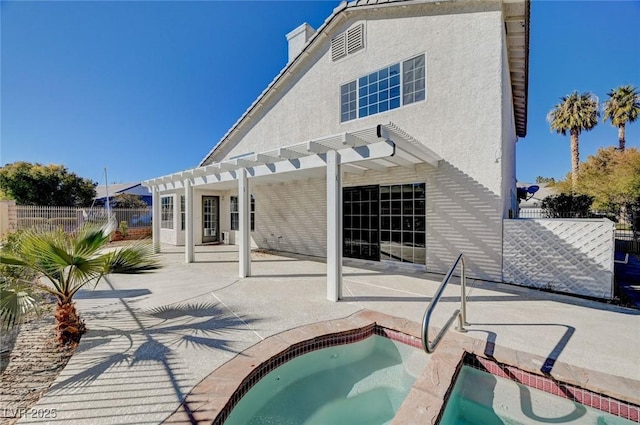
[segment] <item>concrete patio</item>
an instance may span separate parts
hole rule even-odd
[[[78,294],[77,303],[89,329],[69,363],[48,392],[34,408],[56,410],[55,418],[26,418],[19,423],[130,424],[157,424],[166,419],[196,384],[225,362],[267,337],[301,325],[348,316],[364,308],[419,322],[442,277],[409,270],[401,270],[381,264],[344,262],[344,300],[334,303],[326,300],[326,266],[323,262],[254,252],[252,256],[252,277],[238,279],[238,253],[235,246],[196,246],[196,262],[184,264],[184,250],[163,245],[162,262],[165,268],[149,274],[113,276],[96,288]],[[469,281],[468,335],[559,362],[640,382],[640,311],[592,301],[501,284]],[[459,285],[453,284],[447,289],[433,317],[433,326],[440,327],[459,304]]]

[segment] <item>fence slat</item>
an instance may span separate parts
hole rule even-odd
[[[107,218],[107,211],[103,208],[84,208],[49,206],[27,206],[24,205],[16,207],[17,213],[17,225],[18,229],[35,228],[53,230],[60,228],[67,232],[73,232],[84,223],[89,222],[95,222],[99,223],[104,222]],[[133,208],[129,209],[121,208],[110,210],[118,226],[125,222],[128,228],[151,227],[152,211],[151,207],[145,208]]]
[[[541,208],[521,208],[515,216],[519,219],[575,218],[607,218],[613,221],[616,225],[615,238],[619,243],[616,244],[617,250],[624,252],[635,253],[640,253],[640,217],[637,211],[633,210],[620,210],[616,212],[591,212],[586,216],[573,212],[567,212],[557,213],[553,216],[549,213]]]

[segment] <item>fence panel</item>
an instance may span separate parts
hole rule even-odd
[[[503,224],[503,280],[510,283],[532,287],[537,287],[586,296],[609,299],[613,298],[614,259],[614,225],[609,219],[528,219],[522,220],[504,219]]]
[[[119,208],[110,210],[115,216],[116,222],[119,226],[122,222],[126,222],[129,228],[146,227],[151,226],[152,212],[151,206],[146,208],[133,208],[129,209]]]
[[[551,217],[548,212],[540,208],[523,208],[519,210],[516,218],[531,218],[535,219],[558,218],[607,218],[615,223],[615,239],[619,241],[616,246],[620,248],[623,252],[640,253],[640,213],[635,210],[630,210],[622,209],[612,212],[604,212],[592,211],[586,216],[573,212],[564,212]]]
[[[85,223],[90,223],[101,224],[106,222],[108,218],[107,210],[103,208],[87,208],[44,206],[17,206],[17,229],[25,229],[29,228],[34,229],[50,230],[61,229],[67,232],[73,232]],[[111,214],[118,226],[124,222],[128,228],[132,228],[147,227],[151,225],[151,207],[146,208],[122,209],[112,209]]]

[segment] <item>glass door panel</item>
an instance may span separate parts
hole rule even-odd
[[[379,261],[380,257],[379,228],[379,198],[378,186],[366,186],[343,188],[343,254],[345,257],[356,258]]]
[[[203,196],[202,200],[203,216],[203,232],[202,239],[203,243],[219,242],[219,197],[215,196]]]
[[[381,211],[380,232],[381,237],[380,250],[381,259],[420,264],[426,264],[425,229],[425,184],[421,183],[396,185],[380,186]]]

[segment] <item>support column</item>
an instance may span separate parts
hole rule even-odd
[[[159,189],[157,186],[152,186],[152,241],[154,253],[160,253],[160,239],[161,209],[160,207],[161,201]]]
[[[185,262],[190,263],[194,262],[194,242],[193,219],[193,188],[190,180],[185,180],[184,183],[185,209]]]
[[[340,163],[340,156],[337,152],[332,150],[327,152],[327,299],[336,302],[342,297],[342,244],[343,240],[342,229],[342,209],[343,205],[342,196],[342,171]]]
[[[245,168],[238,170],[238,192],[239,214],[239,277],[244,278],[251,275],[251,259],[250,255],[251,251],[250,242],[250,195],[247,171]]]

